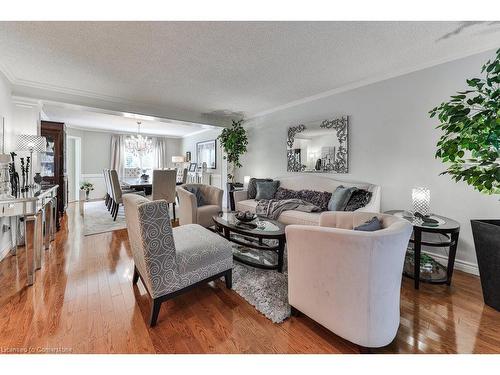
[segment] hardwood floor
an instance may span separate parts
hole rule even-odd
[[[227,290],[222,282],[210,283],[162,305],[157,326],[151,329],[146,324],[150,307],[150,301],[140,281],[137,287],[132,287],[133,268],[126,230],[84,237],[81,218],[76,207],[71,206],[56,239],[44,254],[42,269],[36,273],[36,281],[33,287],[25,287],[24,253],[6,258],[0,263],[0,353],[18,352],[93,353],[359,353],[358,347],[336,336],[305,316],[293,317],[281,324],[273,324],[233,291]],[[500,353],[500,313],[483,304],[479,278],[456,270],[451,287],[422,284],[420,291],[415,291],[410,280],[404,279],[401,306],[401,324],[396,338],[389,346],[373,351],[380,353]]]

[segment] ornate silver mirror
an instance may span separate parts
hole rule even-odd
[[[333,173],[348,173],[348,116],[344,116],[334,119],[308,123],[293,126],[288,129],[287,148],[287,171],[292,172]]]

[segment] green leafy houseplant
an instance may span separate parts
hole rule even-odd
[[[438,128],[444,131],[438,142],[435,156],[444,162],[450,164],[442,174],[449,174],[457,182],[462,180],[481,192],[489,194],[500,194],[500,96],[500,48],[494,59],[486,62],[483,66],[481,72],[485,73],[483,78],[475,78],[466,80],[469,88],[452,96],[450,100],[429,111],[431,118],[437,115],[440,122]]]
[[[227,175],[228,179],[234,182],[234,169],[242,167],[240,157],[247,151],[248,139],[246,130],[242,127],[243,120],[237,120],[239,121],[232,120],[232,126],[228,128],[224,128],[218,138],[226,154],[224,157],[228,161],[230,169]]]
[[[432,118],[437,115],[440,122],[438,128],[444,131],[438,142],[435,156],[446,163],[450,163],[446,171],[441,174],[450,174],[456,182],[463,181],[473,187],[480,192],[488,194],[500,194],[500,48],[496,53],[495,58],[486,62],[483,66],[481,72],[485,76],[466,80],[468,89],[450,97],[452,99],[429,111]],[[486,304],[500,311],[500,220],[486,219],[476,219],[471,222],[484,300]]]

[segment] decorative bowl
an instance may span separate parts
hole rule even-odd
[[[243,212],[241,211],[237,211],[235,214],[235,218],[240,221],[243,222],[247,223],[252,221],[256,219],[257,217],[257,215],[248,211]]]

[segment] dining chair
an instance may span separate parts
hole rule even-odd
[[[105,204],[109,212],[110,208],[111,210],[112,202],[112,193],[109,175],[109,169],[103,169],[103,173],[106,190],[105,200]]]
[[[173,206],[173,220],[176,221],[176,214],[175,210],[176,206],[176,191],[177,169],[171,170],[153,170],[152,195],[152,201],[161,200],[165,200],[169,206],[171,203]]]
[[[113,170],[109,170],[109,178],[111,189],[112,202],[111,207],[111,214],[115,222],[116,220],[120,206],[123,204],[123,198],[122,200],[124,194],[135,194],[144,196],[144,192],[132,190],[123,190],[116,170],[112,169]]]

